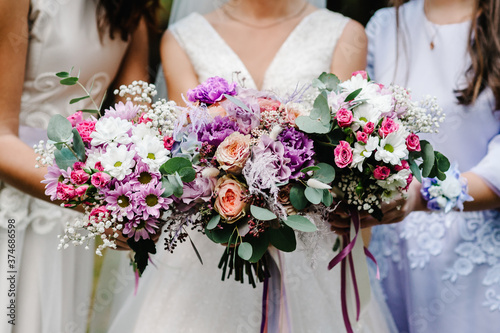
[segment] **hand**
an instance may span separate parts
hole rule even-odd
[[[405,199],[400,196],[388,203],[383,203],[381,207],[383,215],[382,221],[378,220],[366,212],[367,211],[360,212],[360,220],[361,228],[366,228],[381,224],[387,224],[396,223],[402,221],[407,215],[413,211],[422,211],[427,210],[425,201],[422,197],[420,193],[421,184],[415,180],[411,183],[407,193],[407,198]],[[339,234],[345,234],[349,233],[351,221],[350,215],[345,205],[340,204],[337,208],[330,216],[329,222],[333,231]]]

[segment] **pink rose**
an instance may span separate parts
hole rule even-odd
[[[356,71],[352,73],[352,77],[353,76],[361,75],[363,79],[368,79],[368,76],[366,71],[360,70],[361,71]]]
[[[289,123],[291,126],[295,126],[295,121],[297,118],[298,117],[302,115],[302,113],[299,109],[291,107],[286,109],[287,117],[287,119]]]
[[[340,141],[338,145],[334,150],[335,160],[336,165],[340,168],[344,168],[350,164],[352,163],[353,157],[352,150],[348,142],[344,141]]]
[[[103,170],[104,172],[104,167],[102,165],[100,161],[99,161],[95,163],[95,167],[94,168],[102,172]]]
[[[405,169],[410,169],[409,163],[405,160],[401,160],[401,165],[398,165],[394,166],[395,171],[398,172]]]
[[[88,185],[84,185],[80,186],[76,188],[75,187],[75,191],[76,195],[80,197],[84,195],[89,187]]]
[[[411,133],[406,139],[406,144],[408,151],[421,151],[420,142],[418,135]]]
[[[388,167],[384,166],[377,166],[377,167],[373,172],[374,178],[380,180],[385,180],[390,174],[390,170]]]
[[[353,116],[352,112],[344,108],[342,108],[337,112],[336,117],[337,121],[340,127],[346,127],[350,126],[353,120]]]
[[[166,137],[166,135],[163,139],[165,149],[170,150],[171,150],[172,147],[175,141],[174,141],[173,137]]]
[[[368,135],[372,134],[375,128],[375,124],[373,122],[370,122],[366,123],[363,129],[363,132],[367,133]]]
[[[73,127],[75,127],[75,126],[83,121],[82,111],[79,111],[75,113],[67,117],[67,118],[70,122]]]
[[[224,140],[218,147],[214,156],[222,169],[230,173],[236,174],[240,174],[242,169],[250,155],[250,143],[251,135],[244,135],[238,132],[234,132],[224,139]]]
[[[110,181],[111,180],[111,176],[108,174],[103,172],[99,172],[94,174],[93,174],[91,178],[91,184],[96,187],[98,188],[102,188],[107,185]]]
[[[57,199],[65,201],[73,199],[76,195],[76,193],[74,187],[62,183],[58,183],[57,188]]]
[[[409,187],[412,182],[413,178],[413,174],[410,173],[407,179],[407,184],[405,188],[402,189],[406,191],[407,190],[408,190]]]
[[[91,136],[90,138],[91,133],[95,131],[95,125],[96,121],[86,120],[77,125],[76,128],[81,137],[83,142],[86,143],[90,143],[92,140]]]
[[[366,144],[368,139],[368,134],[364,132],[360,131],[358,131],[357,133],[356,131],[356,135],[357,141],[358,141],[362,142]]]
[[[86,183],[87,181],[90,177],[85,171],[81,170],[74,170],[71,172],[70,179],[73,184],[75,184],[80,185]]]
[[[207,110],[210,115],[214,118],[218,116],[219,116],[222,118],[228,115],[224,107],[223,108],[219,102],[216,102],[208,107]]]
[[[281,103],[275,100],[270,99],[266,98],[258,98],[258,103],[260,107],[261,112],[275,111],[279,109],[281,105]]]
[[[84,166],[85,168],[85,163],[81,162],[75,162],[73,165],[73,170],[83,170]]]
[[[248,192],[245,186],[231,177],[226,175],[220,178],[217,182],[215,189],[215,198],[214,209],[219,213],[226,223],[233,223],[245,215],[248,204]]]
[[[379,134],[381,137],[385,137],[389,134],[398,130],[399,129],[399,125],[396,123],[395,123],[393,119],[389,118],[384,118],[384,119],[382,122],[381,127],[379,130]]]

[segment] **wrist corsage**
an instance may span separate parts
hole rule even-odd
[[[440,211],[447,213],[453,209],[463,211],[464,206],[462,205],[467,201],[473,201],[473,199],[468,193],[468,189],[467,180],[461,176],[456,163],[446,172],[446,179],[442,181],[436,178],[423,178],[422,181],[421,193],[423,197],[427,202],[427,208],[433,211]]]

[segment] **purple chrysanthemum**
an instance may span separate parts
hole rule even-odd
[[[153,218],[148,219],[134,220],[125,223],[123,230],[123,234],[129,237],[133,237],[136,242],[140,239],[150,239],[151,235],[155,235],[159,228],[159,224],[158,220]]]
[[[160,216],[161,210],[165,209],[174,201],[170,198],[165,198],[161,196],[164,191],[161,183],[155,184],[151,183],[147,185],[142,187],[141,187],[139,192],[136,193],[135,198],[137,202],[137,214],[142,214],[143,219],[147,219],[151,217],[159,218]]]
[[[220,77],[210,77],[203,83],[199,85],[195,88],[187,91],[187,97],[189,101],[194,102],[199,101],[203,103],[210,104],[220,101],[224,98],[224,94],[232,95],[236,95],[236,84],[234,83],[229,84],[226,80]]]
[[[101,118],[120,118],[126,120],[130,120],[135,118],[140,110],[139,106],[135,105],[130,101],[128,101],[124,104],[123,102],[119,102],[114,105],[115,108],[111,107],[105,111],[105,115]]]
[[[59,182],[65,183],[69,183],[69,176],[71,172],[71,168],[68,168],[66,171],[61,169],[56,165],[52,165],[47,167],[47,174],[44,175],[45,180],[40,182],[46,184],[45,189],[45,195],[50,196],[50,199],[53,201],[57,199],[57,187]]]
[[[206,142],[213,146],[217,146],[221,144],[224,139],[234,132],[238,130],[238,125],[233,121],[227,117],[216,116],[213,122],[206,124],[198,133],[198,140],[202,142]]]
[[[258,102],[258,99],[252,96],[244,97],[238,96],[238,98],[246,107],[244,108],[228,100],[224,101],[222,104],[227,113],[228,117],[232,119],[237,122],[240,132],[244,134],[249,134],[253,129],[257,128],[260,124],[261,115],[260,114],[260,106]]]
[[[154,172],[150,171],[149,166],[145,163],[139,160],[136,165],[134,173],[130,175],[130,180],[129,182],[135,191],[138,191],[141,186],[145,186],[151,183],[157,185],[162,175],[158,172]]]
[[[132,187],[130,183],[116,182],[115,185],[115,190],[105,191],[105,199],[108,204],[106,205],[107,209],[114,212],[113,214],[117,214],[119,217],[131,219],[134,217],[137,205]]]
[[[306,134],[292,127],[286,127],[278,136],[278,140],[283,144],[285,151],[284,156],[290,159],[289,167],[290,167],[292,173],[291,178],[295,179],[302,176],[300,170],[306,167],[314,165],[313,155],[314,157],[314,145],[312,139],[308,138]]]

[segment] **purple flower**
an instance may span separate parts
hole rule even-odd
[[[133,220],[125,223],[123,230],[123,234],[129,237],[133,237],[136,242],[141,238],[144,239],[149,239],[151,235],[155,235],[159,228],[159,224],[158,219],[150,218],[145,220]]]
[[[164,191],[161,183],[156,184],[150,183],[148,185],[141,187],[139,192],[136,193],[135,197],[138,206],[136,211],[138,215],[142,214],[142,219],[147,219],[152,216],[156,218],[160,217],[161,210],[167,209],[169,204],[170,204],[174,201],[170,198],[165,198],[161,196]]]
[[[183,190],[183,194],[179,201],[185,205],[177,206],[180,211],[185,211],[192,207],[195,203],[208,202],[211,200],[217,179],[212,177],[203,177],[199,172],[194,181],[188,183],[184,183]],[[202,171],[200,167],[194,167],[200,169],[197,171]]]
[[[137,206],[133,190],[130,183],[115,182],[115,190],[105,191],[105,199],[108,204],[106,205],[107,209],[113,212],[113,215],[117,214],[120,217],[125,217],[129,219],[133,219]]]
[[[221,102],[226,111],[228,116],[232,119],[237,122],[240,132],[244,134],[249,134],[253,129],[258,127],[260,124],[261,115],[260,114],[260,106],[258,102],[258,99],[253,96],[245,97],[238,96],[243,105],[247,106],[244,108],[228,100]]]
[[[187,95],[188,100],[192,102],[200,101],[200,102],[208,104],[212,104],[221,100],[224,99],[224,94],[232,95],[236,95],[236,84],[234,83],[229,84],[225,79],[218,77],[210,77],[205,82],[199,85],[194,89],[188,90]]]
[[[57,187],[59,182],[66,183],[70,182],[68,181],[71,170],[69,167],[66,171],[61,169],[55,165],[51,165],[53,166],[48,166],[47,170],[47,174],[44,175],[45,180],[43,180],[40,182],[46,184],[45,189],[45,195],[50,196],[50,199],[53,201],[57,199]]]
[[[216,116],[213,122],[206,124],[198,133],[198,140],[202,142],[206,142],[211,145],[216,146],[220,145],[224,139],[234,132],[238,130],[238,125],[233,121],[227,117]]]
[[[136,165],[134,173],[130,175],[130,183],[135,191],[139,191],[140,187],[152,183],[155,185],[160,181],[161,175],[159,172],[151,172],[148,165],[142,161],[138,161]]]
[[[290,167],[292,173],[291,178],[297,179],[303,175],[299,170],[314,164],[313,155],[314,157],[314,147],[313,140],[307,137],[305,133],[299,131],[292,127],[286,127],[278,136],[278,140],[283,144],[285,152],[283,157],[289,158],[291,162],[287,165]]]
[[[124,104],[123,102],[119,102],[115,104],[114,108],[110,107],[109,109],[105,110],[105,115],[101,118],[120,118],[126,120],[130,120],[135,118],[140,110],[139,106],[134,105],[131,101],[128,101]]]

